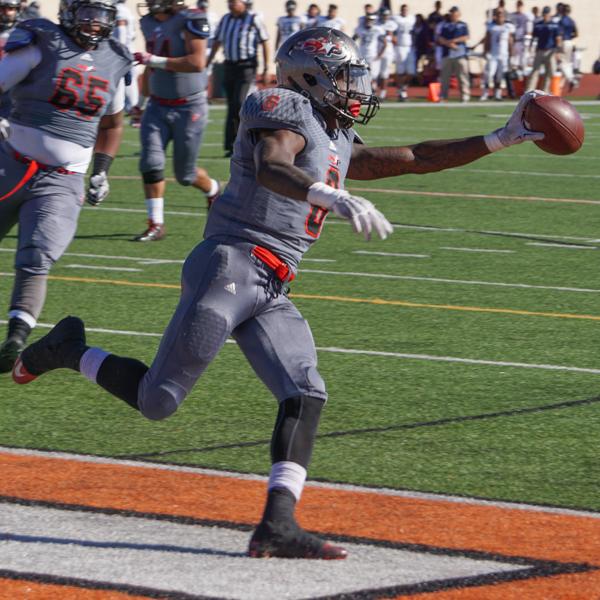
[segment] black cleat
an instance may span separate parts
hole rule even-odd
[[[347,551],[343,548],[324,541],[312,534],[304,530],[293,521],[283,524],[276,524],[262,521],[257,527],[250,540],[248,553],[251,558],[264,558],[273,557],[282,558],[336,560],[347,558]]]
[[[154,223],[151,219],[148,222],[148,228],[141,234],[135,237],[134,241],[142,242],[159,241],[163,239],[166,235],[166,227],[162,224]]]
[[[12,370],[16,360],[26,344],[25,338],[17,337],[8,337],[0,346],[0,373],[8,373]]]
[[[86,349],[85,330],[83,321],[77,317],[70,316],[63,319],[47,334],[23,350],[13,368],[13,380],[19,384],[25,384],[32,381],[42,374],[58,368],[70,368],[78,371],[80,357]]]

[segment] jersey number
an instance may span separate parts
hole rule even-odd
[[[109,81],[84,72],[68,67],[61,70],[55,90],[49,102],[60,110],[64,111],[73,109],[83,117],[89,119],[95,116],[106,105],[106,97],[97,92],[109,92]]]
[[[306,220],[306,231],[311,237],[318,238],[324,223],[324,221],[328,211],[320,207],[313,206]],[[340,175],[339,171],[336,167],[330,166],[329,170],[327,171],[325,183],[331,187],[337,189],[340,187]]]

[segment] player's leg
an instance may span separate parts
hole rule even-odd
[[[234,82],[233,88],[233,92],[230,106],[232,111],[232,118],[230,124],[228,120],[229,129],[226,134],[226,147],[232,151],[240,122],[239,115],[241,108],[247,96],[252,85],[254,84],[256,76],[256,65],[250,65],[248,66],[238,66],[237,72],[237,76]]]
[[[535,55],[531,73],[529,77],[526,90],[527,92],[535,90],[537,88],[540,70],[541,67],[544,61],[544,51],[538,50]]]
[[[5,173],[0,179],[0,197],[10,194],[0,202],[0,242],[19,220],[19,210],[27,195],[29,187],[28,185],[15,192],[11,193],[18,186],[26,172],[28,166],[11,158],[7,144],[0,144],[0,172]],[[19,353],[25,345],[28,336],[36,320],[28,313],[19,313],[14,310],[14,297],[9,305],[9,319],[6,337],[0,345],[0,373],[9,372],[13,365]],[[17,270],[13,289],[20,289],[23,285],[16,282],[22,277]]]
[[[470,86],[469,63],[467,57],[463,57],[456,60],[456,68],[460,91],[461,97],[461,102],[468,102],[470,99]]]
[[[446,100],[448,99],[448,96],[450,84],[450,79],[452,74],[453,68],[453,59],[449,57],[443,57],[441,63],[440,82],[441,80],[441,99]]]
[[[302,529],[295,520],[295,508],[301,494],[311,456],[321,412],[326,399],[325,385],[317,370],[317,359],[313,339],[308,325],[297,309],[284,295],[280,295],[261,313],[237,327],[232,334],[256,373],[279,401],[279,409],[271,444],[271,469],[267,501],[261,521],[250,539],[249,554],[253,557],[269,557],[340,559],[346,557],[346,550],[326,542]]]
[[[16,276],[14,281],[9,314],[9,335],[20,337],[22,348],[30,331],[35,327],[45,301],[48,274],[52,266],[62,255],[72,240],[75,233],[84,191],[84,174],[66,174],[54,172],[39,173],[29,186],[25,200],[20,207],[18,245],[15,261]],[[5,371],[11,369],[12,365],[5,364]]]
[[[238,104],[236,98],[236,84],[238,77],[239,68],[234,64],[226,64],[224,65],[223,78],[223,87],[227,103],[227,112],[225,124],[224,139],[224,148],[226,156],[231,156],[235,139],[235,108]]]
[[[211,178],[205,169],[197,167],[196,164],[201,146],[204,130],[208,122],[208,104],[206,98],[201,97],[189,104],[177,109],[178,117],[173,124],[173,163],[175,175],[179,184],[186,186],[191,185],[204,193],[209,207],[219,194],[219,184],[215,179]]]
[[[150,100],[143,114],[140,129],[141,153],[139,168],[142,176],[144,193],[148,217],[148,227],[144,232],[134,238],[135,241],[145,242],[152,241],[158,241],[164,238],[166,231],[164,224],[164,206],[165,178],[164,174],[165,162],[165,149],[171,139],[171,127],[166,118],[168,108],[161,106],[154,100]]]
[[[209,240],[198,245],[187,259],[182,272],[182,291],[179,303],[163,336],[156,357],[150,367],[133,358],[118,356],[100,348],[86,346],[84,323],[76,317],[67,317],[60,322],[45,336],[24,350],[13,371],[13,378],[18,383],[27,383],[50,370],[68,368],[79,371],[87,378],[152,420],[163,419],[173,414],[227,339],[232,328],[251,315],[256,302],[256,289],[249,280],[248,273],[253,267],[248,257],[231,246],[224,246]],[[240,283],[239,292],[233,295],[225,288],[232,280]]]
[[[545,58],[544,62],[545,68],[545,72],[544,91],[548,93],[550,92],[551,82],[552,78],[556,72],[557,67],[556,62],[556,53],[552,50],[548,51],[548,49],[545,53]]]

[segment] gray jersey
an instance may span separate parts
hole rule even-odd
[[[44,19],[21,22],[12,34],[16,37],[30,36],[41,51],[42,59],[26,78],[12,88],[13,109],[9,118],[15,123],[41,130],[54,137],[76,143],[84,147],[94,146],[99,120],[106,112],[117,89],[118,83],[131,66],[131,54],[115,40],[103,40],[96,49],[86,50],[81,47],[58,25]]]
[[[10,90],[1,94],[0,95],[0,117],[6,117],[10,114],[11,105]],[[11,33],[14,28],[0,30],[0,61],[4,54],[4,47]]]
[[[253,154],[257,139],[253,132],[262,129],[287,129],[302,135],[306,141],[305,149],[295,158],[295,164],[316,180],[341,190],[349,166],[355,134],[353,130],[327,131],[322,117],[303,96],[293,91],[281,88],[273,88],[256,92],[247,98],[240,113],[240,125],[231,162],[230,180],[224,192],[211,208],[204,234],[205,238],[230,236],[247,240],[270,249],[295,270],[303,254],[319,236],[327,211],[304,202],[291,199],[273,192],[257,183]]]
[[[167,57],[180,57],[189,54],[186,45],[186,32],[195,37],[208,39],[210,35],[210,30],[205,13],[194,9],[190,9],[175,13],[167,21],[160,21],[149,14],[144,16],[140,21],[140,26],[146,42],[146,50],[155,55]],[[166,99],[189,98],[199,94],[205,92],[208,82],[207,71],[188,73],[170,71],[162,69],[151,69],[149,83],[151,95]]]

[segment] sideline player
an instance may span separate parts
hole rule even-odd
[[[134,48],[134,43],[136,35],[135,30],[135,20],[131,11],[125,4],[126,0],[118,0],[115,26],[113,32],[113,36],[133,54]],[[138,78],[134,67],[127,76],[131,79],[131,84],[125,86],[125,114],[130,114],[135,106],[137,106],[139,99],[139,93]]]
[[[408,4],[402,4],[400,8],[400,13],[395,19],[397,26],[394,34],[396,70],[396,84],[398,91],[398,101],[404,101],[408,99],[408,95],[407,91],[409,83],[416,72],[416,63],[412,32],[416,19],[415,15],[408,14]]]
[[[271,444],[272,465],[264,514],[250,541],[249,556],[336,559],[345,558],[346,551],[302,530],[293,516],[304,485],[321,411],[327,398],[324,382],[318,372],[316,350],[308,325],[287,295],[287,284],[294,279],[303,254],[319,236],[328,211],[350,222],[356,232],[386,238],[393,228],[373,204],[344,190],[344,179],[369,180],[411,173],[424,174],[464,165],[499,149],[531,139],[540,139],[544,136],[524,129],[523,112],[531,94],[524,97],[506,126],[488,135],[452,140],[425,142],[407,147],[368,148],[353,131],[353,123],[367,124],[380,106],[372,92],[370,72],[355,43],[342,32],[322,27],[302,30],[286,41],[276,55],[278,86],[251,94],[243,105],[228,186],[209,213],[203,241],[190,253],[183,267],[181,298],[151,366],[86,345],[83,321],[67,316],[44,337],[24,350],[13,371],[14,381],[25,384],[51,369],[73,368],[150,419],[160,420],[173,414],[230,335],[280,404]]]
[[[0,209],[0,240],[17,222],[19,226],[15,268],[16,272],[10,304],[7,338],[0,347],[0,372],[10,371],[31,330],[35,326],[45,300],[48,274],[53,264],[61,257],[74,236],[84,196],[84,177],[93,154],[94,162],[86,201],[97,206],[109,193],[107,173],[121,139],[124,96],[123,77],[132,64],[128,50],[109,37],[115,23],[116,0],[79,0],[63,4],[57,25],[46,19],[28,20],[17,25],[5,48],[7,54],[0,64],[0,92],[11,89],[13,106],[9,118],[0,129]]]
[[[381,64],[382,58],[387,46],[386,30],[377,23],[378,16],[374,13],[370,13],[364,16],[363,24],[359,24],[356,29],[353,38],[358,44],[360,53],[367,62],[369,66],[371,74],[373,91],[377,92],[377,85],[381,71]]]
[[[144,73],[145,83],[150,97],[142,117],[140,130],[141,144],[140,166],[148,215],[148,228],[134,240],[141,242],[157,241],[165,238],[164,211],[166,146],[173,140],[173,166],[177,182],[184,186],[192,186],[205,193],[209,207],[219,194],[219,184],[203,169],[196,166],[205,127],[208,121],[207,78],[206,66],[207,42],[210,32],[205,12],[197,9],[187,9],[183,0],[150,0],[142,5],[150,11],[140,19],[140,26],[146,42],[146,52],[136,52],[134,56],[137,62],[148,67]]]
[[[20,16],[21,10],[21,4],[20,0],[0,0],[0,60],[3,58],[5,46],[11,33],[14,29]],[[7,117],[10,111],[11,105],[10,92],[6,92],[0,95],[0,117]]]
[[[509,63],[513,48],[515,26],[506,20],[506,12],[502,7],[494,10],[493,20],[489,23],[484,41],[484,50],[486,58],[486,64],[484,72],[483,90],[480,100],[485,102],[488,98],[488,89],[494,86],[494,99],[498,101],[502,100],[502,83],[510,68]]]
[[[279,17],[277,21],[277,33],[275,46],[277,50],[282,43],[295,33],[304,28],[306,20],[304,16],[296,14],[297,6],[297,2],[294,0],[288,0],[285,5],[286,15]]]

